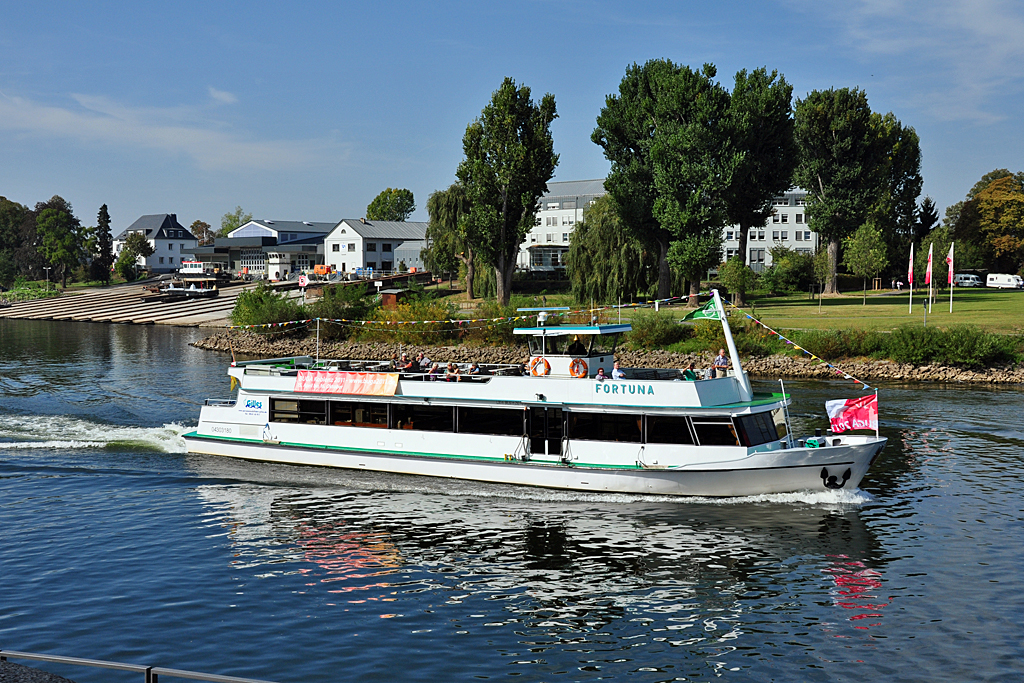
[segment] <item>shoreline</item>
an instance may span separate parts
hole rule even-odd
[[[371,360],[388,360],[396,353],[408,353],[411,357],[422,351],[436,362],[525,363],[530,358],[525,348],[514,346],[474,346],[402,345],[379,342],[345,342],[320,342],[320,356],[326,358],[355,358]],[[972,370],[953,366],[901,364],[884,360],[829,361],[845,373],[862,380],[915,381],[984,384],[1024,384],[1024,367],[998,367],[980,370]],[[235,354],[256,358],[273,358],[316,354],[316,339],[307,338],[286,338],[273,340],[255,335],[225,332],[212,335],[190,345],[200,349]],[[827,366],[807,358],[774,355],[741,359],[744,368],[752,377],[769,378],[837,378],[836,372]],[[625,368],[680,368],[693,361],[698,368],[709,367],[714,354],[683,354],[660,350],[641,351],[618,350],[615,357]]]

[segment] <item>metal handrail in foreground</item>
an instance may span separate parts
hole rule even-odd
[[[145,683],[157,683],[159,675],[205,681],[213,683],[272,683],[264,680],[237,677],[160,667],[147,666],[100,660],[34,653],[0,649],[0,661],[5,661],[9,658],[15,658],[91,667],[129,671],[143,674]]]

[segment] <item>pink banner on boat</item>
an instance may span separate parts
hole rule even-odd
[[[829,416],[833,432],[838,433],[852,429],[878,429],[878,408],[877,395],[869,395],[854,399],[826,401],[826,409]]]
[[[359,395],[393,396],[396,391],[399,377],[398,373],[370,373],[317,371],[299,370],[293,390],[300,393],[352,394]]]

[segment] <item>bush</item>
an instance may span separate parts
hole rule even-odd
[[[308,317],[303,308],[296,300],[288,298],[285,294],[277,294],[268,283],[261,282],[257,287],[243,292],[238,296],[230,317],[232,324],[242,326],[275,323],[304,319]]]
[[[676,321],[676,317],[671,311],[657,312],[652,310],[636,309],[631,321],[632,329],[626,336],[626,341],[631,348],[646,349],[665,347],[678,342],[692,335],[692,328],[681,325]]]
[[[811,351],[816,355],[827,360],[868,356],[876,355],[886,347],[886,336],[879,333],[860,330],[812,330],[791,333],[787,336],[803,347]]]
[[[449,302],[421,300],[416,298],[389,308],[377,308],[368,320],[380,321],[364,325],[357,337],[362,340],[414,345],[419,344],[434,344],[453,340],[455,325],[447,321],[455,317],[456,310],[454,305]],[[439,321],[437,322],[419,322],[411,324],[415,321]]]
[[[936,362],[974,368],[984,367],[999,363],[1013,362],[1017,359],[1019,340],[1006,336],[985,332],[971,325],[957,325],[950,328],[945,332],[941,351],[935,358]]]
[[[330,319],[363,320],[374,310],[375,304],[367,294],[364,283],[357,282],[349,285],[326,286],[320,299],[307,307],[310,317]],[[347,339],[362,331],[362,325],[322,323],[320,329],[321,336],[328,340],[338,340]]]
[[[513,330],[517,327],[531,327],[537,324],[535,319],[529,318],[517,321],[509,320],[496,323],[489,322],[481,323],[466,323],[458,326],[458,333],[461,340],[472,343],[500,345],[524,344],[524,339],[515,337]],[[532,307],[537,305],[531,298],[519,295],[512,297],[508,306],[502,306],[496,299],[483,300],[472,317],[476,319],[492,320],[498,318],[511,318],[519,315],[515,309],[522,307]]]

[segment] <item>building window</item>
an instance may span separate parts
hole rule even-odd
[[[389,271],[393,269],[393,262],[391,261],[382,261],[381,264],[381,269],[387,271]]]
[[[781,219],[780,220],[780,216],[777,212],[772,215],[772,222],[775,223],[779,223]]]
[[[371,269],[376,269],[378,264],[374,261],[368,261],[366,265],[366,268]]]
[[[376,243],[372,243],[368,242],[367,244],[366,242],[366,251],[369,252],[376,252]]]
[[[548,209],[559,209],[560,207],[560,202],[550,202],[546,205]]]
[[[530,238],[531,243],[537,243],[537,239],[538,239],[536,234],[532,234],[531,233]]]
[[[806,199],[804,198],[797,198],[795,202],[796,207],[797,206],[805,206],[806,204]]]
[[[727,248],[726,251],[726,261],[730,260],[738,255],[738,249],[734,248]]]
[[[777,197],[773,199],[773,206],[788,206],[789,202],[788,198],[784,197]]]
[[[568,242],[569,240],[569,233],[563,233],[562,236],[562,241],[564,242]]]
[[[563,215],[562,218],[562,225],[564,226],[568,225],[568,218],[570,218],[566,215]]]
[[[779,230],[778,232],[777,230],[772,232],[772,240],[774,241],[778,241],[779,239]]]
[[[765,232],[763,231],[758,231],[758,241],[764,241],[765,239]]]
[[[785,224],[786,223],[788,223],[789,214],[782,214],[781,217],[781,222]]]
[[[734,232],[732,231],[727,231],[726,234],[726,240],[733,240],[734,238]]]
[[[389,243],[384,243],[383,242],[381,251],[384,252],[392,252],[392,245]]]
[[[809,231],[804,231],[804,240],[809,241],[811,240],[811,232]]]
[[[535,219],[535,226],[541,226],[542,224],[542,220],[540,216],[537,216]]]
[[[804,223],[803,222],[804,215],[800,213],[796,213],[798,214],[795,214],[795,222],[798,224]]]
[[[179,251],[183,251],[185,248],[185,244],[180,244],[179,247]]]
[[[348,251],[350,252],[354,252],[356,247],[355,243],[348,243]]]
[[[160,256],[162,257],[159,257],[159,264],[164,264],[164,257]]]
[[[346,265],[343,261],[341,264],[341,271],[343,272],[347,271]]]
[[[575,215],[571,215],[570,217],[569,215],[568,221],[569,225],[574,225],[575,221]]]
[[[781,239],[784,241],[788,240],[788,231],[782,231],[781,234]]]
[[[336,243],[332,244],[332,252],[340,252],[340,244]]]
[[[803,233],[802,231],[796,231],[795,234],[795,240],[798,241],[802,241],[802,237]]]
[[[546,242],[549,243],[553,242],[553,234],[549,233],[547,234],[546,235]]]

